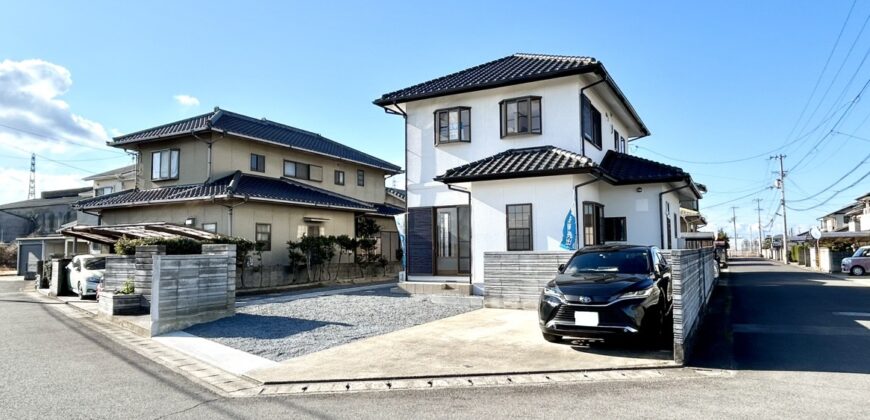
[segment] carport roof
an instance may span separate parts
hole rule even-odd
[[[199,240],[206,240],[218,238],[217,234],[194,228],[161,222],[146,223],[111,225],[87,226],[73,226],[59,230],[62,235],[82,239],[87,241],[111,245],[123,237],[138,239],[147,238],[174,238],[181,237]]]

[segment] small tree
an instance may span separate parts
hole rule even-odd
[[[378,259],[375,253],[375,249],[377,245],[377,238],[380,232],[380,227],[373,219],[363,216],[357,217],[356,230],[358,241],[358,248],[362,253],[356,253],[355,260],[364,278],[368,269],[372,264],[376,264]]]
[[[338,268],[335,273],[333,280],[337,280],[341,267],[341,263],[343,255],[347,253],[351,252],[357,248],[358,244],[356,240],[352,238],[347,235],[340,235],[335,238],[335,243],[338,248]]]

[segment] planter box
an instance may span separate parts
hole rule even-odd
[[[111,316],[118,315],[136,315],[141,313],[141,305],[142,295],[137,293],[131,294],[117,294],[113,292],[104,291],[100,293],[99,302],[99,308],[101,313]]]

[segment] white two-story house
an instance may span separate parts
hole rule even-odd
[[[383,95],[373,103],[405,119],[407,186],[407,272],[409,281],[472,282],[478,294],[482,288],[485,252],[567,250],[595,244],[626,243],[655,245],[666,249],[680,246],[680,207],[696,210],[702,192],[684,170],[628,154],[627,144],[651,133],[599,60],[588,57],[516,54]]]

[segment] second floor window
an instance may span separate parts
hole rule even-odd
[[[96,188],[94,191],[94,196],[100,196],[108,194],[110,194],[114,191],[112,186],[108,186],[106,187]]]
[[[320,182],[323,178],[323,170],[322,166],[312,165],[291,161],[284,161],[284,176],[289,177]]]
[[[600,149],[602,148],[602,130],[601,113],[592,105],[590,100],[584,95],[581,99],[581,115],[582,135],[585,141],[588,141]]]
[[[152,153],[152,180],[163,180],[178,179],[179,175],[179,149],[168,149],[166,150],[157,151]]]
[[[344,171],[336,170],[334,176],[334,183],[337,185],[345,185],[345,173]]]
[[[470,112],[470,108],[466,107],[455,107],[457,108],[446,109],[435,111],[435,123],[436,127],[435,134],[435,144],[461,142],[471,142],[471,133],[470,129],[471,125]]]
[[[252,171],[261,172],[265,172],[265,155],[251,154],[250,169]]]
[[[202,230],[213,233],[217,233],[217,224],[215,223],[203,223],[202,226]]]
[[[542,134],[541,101],[540,97],[529,96],[529,97],[516,98],[505,100],[500,103],[501,125],[501,137],[524,134]]]
[[[361,186],[365,186],[365,174],[364,170],[358,170],[357,173],[357,185],[363,187]]]

